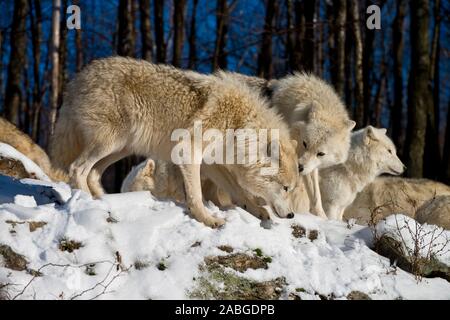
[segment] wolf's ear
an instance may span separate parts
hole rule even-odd
[[[298,103],[294,109],[292,115],[292,119],[294,120],[305,121],[310,119],[310,115],[312,108],[312,104],[304,103]]]
[[[365,130],[366,130],[365,139],[366,144],[369,144],[371,139],[372,140],[377,141],[378,139],[376,133],[376,128],[373,127],[369,125]]]
[[[147,159],[144,167],[143,170],[142,170],[145,175],[153,175],[153,174],[155,170],[155,164],[154,160],[150,159]]]
[[[348,120],[346,123],[347,127],[349,130],[350,131],[352,131],[356,125],[356,122],[352,120]]]
[[[387,131],[387,129],[386,128],[382,128],[378,130],[380,131],[378,132],[380,132],[385,135],[386,135]]]

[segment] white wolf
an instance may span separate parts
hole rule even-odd
[[[278,115],[267,107],[264,99],[237,80],[230,77],[200,77],[196,79],[186,76],[184,72],[173,67],[153,64],[128,58],[114,57],[92,62],[68,84],[60,114],[51,143],[51,155],[56,164],[69,170],[72,185],[98,196],[103,193],[98,178],[109,165],[128,155],[137,154],[170,162],[172,149],[177,144],[170,139],[173,131],[181,128],[193,131],[195,122],[201,120],[204,129],[216,129],[224,133],[226,129],[248,128],[253,129],[279,129],[280,153],[278,174],[265,176],[261,175],[261,168],[267,166],[263,161],[242,165],[223,165],[219,166],[237,182],[249,196],[261,196],[279,215],[284,216],[291,211],[286,204],[287,191],[294,188],[298,175],[298,164],[295,152],[296,142],[291,139],[286,125]],[[213,216],[203,205],[199,163],[179,164],[183,178],[188,207],[192,216],[208,226],[217,227],[223,224],[225,220]],[[197,145],[190,140],[188,145]],[[201,145],[196,148],[206,147]]]
[[[386,129],[379,129],[369,126],[365,128],[352,133],[351,140],[351,146],[348,158],[345,163],[320,170],[320,186],[324,208],[328,218],[333,219],[342,220],[345,208],[351,204],[359,192],[379,175],[385,173],[398,175],[403,172],[405,167],[396,154],[396,149],[394,143],[386,136]]]
[[[377,178],[360,192],[350,206],[347,207],[344,214],[344,218],[349,219],[356,219],[358,224],[366,224],[371,221],[375,223],[393,213],[401,213],[417,219],[422,224],[422,220],[417,217],[419,211],[423,211],[425,207],[431,207],[426,204],[429,203],[436,204],[435,200],[440,197],[450,197],[450,186],[434,181],[426,179],[417,179],[385,176]]]
[[[346,161],[350,144],[350,134],[355,125],[354,121],[350,120],[346,108],[339,97],[330,85],[316,76],[303,73],[298,73],[276,80],[267,81],[256,77],[247,76],[236,73],[218,72],[219,77],[229,74],[271,97],[271,105],[283,115],[291,129],[292,137],[298,141],[299,167],[300,174],[304,175],[307,193],[310,200],[310,212],[326,218],[322,205],[318,174],[318,170],[342,163]]]
[[[121,187],[121,192],[127,192],[147,190],[153,195],[158,198],[165,199],[171,199],[180,202],[185,202],[186,199],[183,186],[183,179],[179,168],[173,163],[159,160],[155,161],[151,159],[147,159],[135,167],[134,166],[125,178]],[[209,179],[205,178],[205,173],[202,171],[202,187],[204,199],[210,201],[223,208],[230,207],[233,203],[229,194],[220,189]],[[219,181],[218,185],[223,185]]]

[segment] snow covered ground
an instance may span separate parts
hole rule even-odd
[[[390,265],[389,260],[369,249],[372,233],[368,228],[339,222],[326,221],[309,214],[298,214],[293,220],[277,220],[270,230],[260,227],[260,221],[241,209],[222,211],[208,203],[209,210],[226,219],[226,225],[218,230],[213,230],[191,219],[182,207],[170,201],[157,201],[147,192],[139,192],[108,195],[97,201],[79,190],[72,190],[67,185],[28,179],[19,181],[0,175],[0,245],[8,246],[27,260],[27,270],[17,271],[5,267],[0,255],[0,285],[6,286],[8,298],[31,299],[182,299],[191,297],[190,293],[195,289],[202,272],[200,267],[207,256],[228,255],[217,246],[226,245],[232,247],[234,251],[252,254],[256,249],[271,258],[267,269],[248,269],[242,273],[230,270],[240,276],[257,281],[265,281],[284,276],[286,284],[282,289],[281,298],[286,299],[293,292],[302,299],[319,299],[319,294],[343,300],[351,291],[359,291],[367,294],[373,299],[450,299],[450,283],[440,278],[424,279],[419,282],[410,274]],[[318,230],[317,240],[310,240],[307,236],[298,238],[292,234],[292,225],[300,225],[307,231]]]

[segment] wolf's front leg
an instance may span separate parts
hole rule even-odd
[[[215,228],[219,227],[225,223],[223,219],[212,216],[209,212],[204,206],[202,199],[202,194],[200,174],[200,164],[188,164],[186,165],[180,165],[180,170],[183,176],[186,195],[186,201],[192,217],[210,227]]]
[[[319,182],[319,178],[318,169],[314,169],[313,172],[305,176],[304,176],[306,184],[306,188],[310,202],[310,211],[314,214],[323,218],[328,218],[323,208],[322,203]]]

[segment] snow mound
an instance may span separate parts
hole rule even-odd
[[[437,226],[425,224],[422,225],[415,220],[407,216],[399,214],[389,216],[377,224],[377,230],[378,236],[389,235],[399,242],[403,247],[405,252],[412,254],[416,253],[420,257],[427,258],[433,257],[445,264],[450,265],[450,231],[445,230]]]
[[[28,173],[35,176],[37,179],[50,182],[51,180],[42,170],[38,165],[13,147],[7,144],[0,142],[0,156],[13,159],[21,162]]]
[[[326,221],[309,214],[300,214],[291,220],[276,220],[271,229],[261,228],[259,220],[240,208],[223,211],[211,204],[207,205],[213,213],[226,219],[226,225],[218,230],[213,230],[190,218],[183,208],[170,201],[158,201],[147,192],[139,192],[107,195],[97,201],[79,190],[71,190],[67,185],[31,180],[21,181],[0,177],[0,199],[7,199],[0,204],[0,245],[8,246],[27,260],[27,270],[15,271],[0,265],[0,284],[7,284],[9,298],[26,299],[177,299],[189,298],[202,274],[200,267],[208,256],[227,255],[218,246],[230,246],[235,252],[253,254],[256,250],[270,258],[267,269],[248,269],[244,272],[231,271],[246,279],[265,282],[282,276],[286,281],[280,298],[285,299],[294,292],[303,299],[318,299],[320,294],[343,300],[352,290],[368,294],[373,299],[450,299],[450,283],[440,278],[428,279],[417,282],[413,275],[390,266],[389,260],[378,255],[370,249],[371,233],[369,229],[355,225],[351,227],[341,222]],[[292,231],[305,230],[305,235]]]

